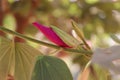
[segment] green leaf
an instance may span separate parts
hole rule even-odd
[[[31,74],[35,61],[35,57],[41,53],[30,46],[23,43],[24,44],[20,43],[18,43],[16,44],[16,48],[15,61],[16,61],[15,66],[15,80],[30,80],[31,76]]]
[[[67,33],[58,28],[54,26],[51,26],[51,27],[62,40],[68,45],[72,47],[77,47],[79,45],[79,41],[73,37],[71,36]]]
[[[49,56],[39,56],[36,62],[36,63],[33,73],[32,80],[73,80],[72,76],[67,66],[62,60],[55,57]]]
[[[14,76],[15,80],[30,80],[33,67],[35,63],[35,60],[36,56],[40,54],[41,53],[32,47],[24,43],[17,43],[6,38],[0,37],[0,80],[7,80],[5,79],[9,76],[8,75]]]
[[[9,40],[2,37],[1,36],[0,43],[0,80],[6,80],[7,76],[8,76],[10,67],[10,63],[12,62],[11,55],[12,57],[11,51],[11,47],[8,47],[11,45]]]

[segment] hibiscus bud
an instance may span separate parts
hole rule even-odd
[[[77,47],[79,45],[79,41],[67,33],[58,28],[54,26],[51,26],[51,27],[60,38],[68,45],[72,47]]]
[[[67,45],[55,32],[49,27],[44,26],[38,23],[39,22],[34,22],[33,25],[39,29],[48,39],[59,46],[64,47],[70,48],[68,47],[71,47]]]

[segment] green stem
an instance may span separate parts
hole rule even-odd
[[[51,47],[57,49],[59,49],[62,47],[58,46],[48,43],[44,42],[31,38],[21,34],[10,30],[4,27],[0,27],[0,31],[1,30],[8,33],[12,34],[24,39],[34,42],[38,44],[45,45],[43,46]],[[64,50],[69,52],[80,53],[88,53],[86,54],[91,53],[93,53],[91,51],[79,50],[67,48],[62,48]]]
[[[52,47],[56,49],[59,49],[60,47],[55,45],[46,43],[32,38],[25,36],[19,33],[15,32],[3,27],[0,27],[0,31],[1,30],[8,33],[12,34],[24,39],[37,43],[43,45],[50,47]]]

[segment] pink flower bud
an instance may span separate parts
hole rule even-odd
[[[42,25],[37,22],[34,22],[33,25],[39,29],[48,39],[59,46],[69,48],[71,47],[69,46],[64,42],[63,41],[50,27],[47,27]]]

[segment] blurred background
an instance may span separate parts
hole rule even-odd
[[[112,33],[119,33],[120,26],[119,21],[120,23],[120,1],[118,0],[0,0],[0,25],[2,25],[12,30],[16,30],[17,32],[24,33],[30,35],[35,35],[37,31],[37,29],[32,26],[31,23],[35,21],[37,21],[45,25],[54,25],[58,27],[71,34],[72,29],[71,27],[71,23],[70,21],[71,19],[75,21],[79,24],[85,35],[86,39],[91,40],[89,41],[94,41],[95,45],[103,46],[109,46],[108,41],[105,40],[107,36],[107,34]],[[99,38],[97,41],[95,37],[97,37]],[[101,45],[101,42],[105,44],[103,44]],[[104,36],[104,40],[103,38]]]
[[[113,45],[116,44],[110,37],[109,34],[114,33],[118,35],[119,38],[120,34],[119,36],[120,28],[120,0],[0,0],[0,26],[2,26],[7,27],[7,28],[18,32],[25,35],[35,38],[39,40],[47,41],[48,42],[44,36],[34,27],[32,26],[32,22],[36,21],[48,26],[53,25],[54,25],[65,31],[71,35],[72,35],[77,38],[75,34],[72,29],[71,20],[73,20],[78,23],[81,29],[82,29],[85,36],[86,40],[88,43],[93,49],[97,47],[108,47]],[[56,56],[58,56],[65,59],[66,62],[67,60],[71,63],[70,59],[71,60],[76,63],[79,63],[80,66],[85,65],[86,62],[89,62],[79,57],[81,56],[75,55],[69,56],[63,52],[61,52]],[[46,54],[50,52],[51,50],[50,48],[44,47],[41,46],[28,41],[27,41],[29,44],[40,49],[41,50],[42,48],[42,52]],[[73,73],[78,74],[76,73],[80,70],[79,69],[78,67],[74,66],[72,66],[73,70]],[[0,30],[0,35],[4,36],[6,35],[10,38],[12,38],[12,36],[4,33],[1,31]],[[25,41],[17,37],[15,37],[15,41],[20,42],[25,42]],[[74,64],[76,65],[78,66],[78,64]],[[75,73],[75,69],[76,67],[76,71]],[[67,57],[67,58],[65,57],[66,55]]]

